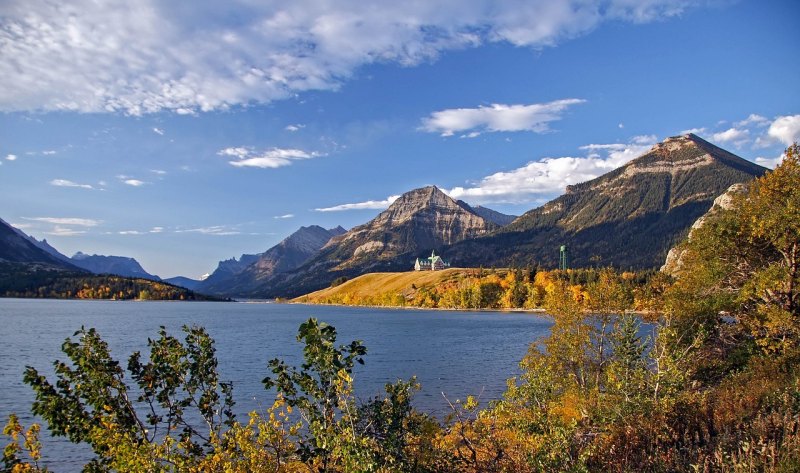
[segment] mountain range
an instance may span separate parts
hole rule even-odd
[[[503,227],[488,221],[466,204],[452,199],[433,186],[408,192],[373,220],[334,239],[316,255],[295,270],[267,279],[250,295],[262,297],[295,296],[324,287],[336,278],[349,277],[372,271],[399,271],[411,269],[414,258],[435,250],[456,267],[558,266],[559,247],[566,244],[572,267],[611,266],[626,269],[658,268],[662,265],[669,250],[686,236],[692,224],[710,208],[715,198],[734,184],[746,182],[765,173],[767,169],[743,159],[692,134],[667,138],[627,164],[590,181],[567,187],[565,194],[521,216]]]
[[[666,139],[627,164],[593,180],[567,187],[565,194],[518,217],[454,200],[433,185],[407,192],[369,222],[346,231],[341,227],[326,229],[314,225],[302,228],[262,254],[246,254],[220,262],[216,270],[203,281],[180,278],[166,280],[208,294],[244,297],[285,297],[301,295],[330,285],[336,279],[351,278],[367,272],[410,270],[416,257],[427,256],[433,249],[456,267],[558,266],[559,246],[567,245],[571,267],[612,266],[624,269],[658,268],[664,261],[668,251],[687,234],[693,222],[709,210],[714,200],[733,184],[748,182],[768,170],[718,147],[691,133]],[[51,267],[72,268],[78,266],[91,271],[157,279],[131,258],[79,254],[67,259],[44,241],[38,241],[0,220],[0,261],[23,261]]]

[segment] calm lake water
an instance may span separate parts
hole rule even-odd
[[[505,388],[505,379],[518,374],[518,364],[531,342],[549,333],[551,322],[544,317],[522,313],[427,311],[274,304],[268,303],[131,302],[0,299],[0,324],[3,341],[0,347],[0,414],[4,425],[9,413],[17,413],[26,427],[35,419],[29,412],[33,397],[32,390],[22,383],[23,370],[28,364],[52,377],[51,361],[66,358],[59,350],[64,340],[82,326],[96,328],[110,346],[113,355],[126,367],[128,355],[137,350],[146,352],[147,337],[155,338],[160,325],[166,326],[170,334],[179,335],[183,324],[204,326],[216,341],[221,379],[233,382],[237,414],[242,417],[251,410],[270,405],[274,393],[265,391],[260,381],[268,374],[267,361],[278,356],[294,366],[301,364],[302,347],[295,339],[299,325],[311,316],[337,327],[338,341],[343,344],[355,339],[363,340],[368,350],[365,366],[357,366],[354,377],[356,395],[362,399],[382,394],[385,383],[416,375],[423,386],[415,398],[416,408],[441,417],[448,411],[442,393],[452,400],[478,394],[483,402],[500,398]],[[60,438],[44,438],[44,451],[48,466],[57,471],[79,471],[87,451]]]

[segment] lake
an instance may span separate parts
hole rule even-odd
[[[221,380],[233,381],[237,415],[244,421],[246,412],[272,404],[273,393],[264,390],[260,380],[268,374],[267,361],[278,356],[294,366],[301,364],[302,346],[295,339],[299,325],[309,317],[315,317],[336,327],[340,344],[362,339],[368,350],[365,366],[357,366],[354,372],[355,393],[361,400],[382,394],[384,384],[416,375],[423,388],[415,397],[415,407],[441,418],[449,411],[442,392],[451,400],[479,394],[482,403],[501,398],[507,379],[519,373],[518,364],[531,342],[549,333],[551,322],[545,317],[527,313],[439,311],[364,308],[262,303],[71,301],[67,300],[0,299],[0,323],[3,339],[0,349],[0,413],[4,425],[9,413],[17,413],[26,427],[36,420],[29,412],[33,397],[33,391],[21,382],[25,365],[34,366],[52,380],[52,360],[66,358],[59,348],[64,340],[82,326],[95,328],[109,344],[115,358],[127,367],[127,357],[135,350],[146,352],[147,339],[156,337],[160,325],[182,339],[180,328],[183,324],[204,326],[215,340]],[[43,438],[44,452],[48,465],[57,472],[79,471],[87,451],[59,438]]]

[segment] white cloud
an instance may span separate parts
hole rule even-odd
[[[157,169],[151,169],[150,172],[159,176],[162,176],[167,174],[167,172],[163,170]]]
[[[761,126],[766,126],[770,121],[765,117],[761,116],[757,114],[751,114],[745,119],[735,123],[735,127],[745,127],[750,125]]]
[[[161,129],[157,127],[153,127],[152,130],[155,133],[162,136],[164,135],[164,131]]]
[[[149,232],[150,233],[162,233],[164,230],[164,228],[160,226],[153,226]]]
[[[272,218],[277,219],[289,219],[294,217],[294,214],[284,214],[286,215],[275,216]]]
[[[34,221],[59,225],[93,227],[98,226],[102,221],[94,219],[79,218],[49,217],[23,217],[24,220]]]
[[[800,115],[793,115],[791,116],[780,116],[771,123],[767,132],[770,137],[781,142],[784,145],[789,146],[796,142],[800,141]]]
[[[231,147],[219,151],[217,155],[236,158],[228,163],[237,167],[277,168],[290,165],[296,160],[310,159],[317,157],[324,156],[324,153],[310,152],[298,149],[288,149],[274,148],[263,151],[256,151],[247,147]]]
[[[746,143],[750,140],[749,131],[746,129],[730,128],[724,131],[712,134],[711,139],[716,142],[723,143],[732,143],[736,146],[739,147]]]
[[[527,203],[538,201],[543,197],[562,193],[567,186],[593,179],[621,166],[644,153],[657,141],[657,137],[650,135],[634,136],[629,143],[594,144],[584,145],[580,148],[590,152],[588,157],[563,157],[547,158],[530,162],[524,166],[507,172],[498,172],[485,177],[472,187],[456,187],[446,192],[452,197],[478,203]],[[599,151],[607,152],[606,157],[600,157]]]
[[[122,112],[135,115],[170,110],[183,115],[281,99],[309,90],[335,90],[360,67],[373,62],[409,66],[434,60],[443,52],[497,42],[535,48],[548,47],[588,33],[605,22],[622,21],[640,23],[676,16],[694,4],[693,0],[596,0],[578,1],[518,0],[505,2],[446,0],[377,1],[366,4],[360,0],[269,2],[219,2],[196,0],[190,8],[181,2],[108,0],[103,2],[84,0],[61,2],[42,0],[7,0],[0,5],[3,26],[0,31],[0,77],[5,78],[0,93],[0,111],[63,110],[86,112]]]
[[[122,182],[127,185],[135,187],[139,187],[144,185],[148,183],[147,182],[136,179],[124,179]]]
[[[219,236],[241,235],[240,231],[230,227],[222,225],[218,225],[216,226],[201,227],[195,228],[175,230],[177,234],[178,233],[197,233],[206,235]]]
[[[474,137],[483,132],[507,132],[530,131],[540,133],[548,131],[550,122],[560,120],[563,114],[569,106],[586,102],[581,99],[570,98],[546,103],[523,105],[515,105],[495,104],[473,108],[448,109],[435,112],[422,120],[421,130],[439,133],[443,136],[451,136],[458,132],[466,132],[471,131],[466,137]]]
[[[773,158],[757,157],[755,160],[756,163],[767,168],[774,169],[777,165],[781,163],[786,156],[785,153],[777,157]]]
[[[13,154],[8,154],[5,159],[9,161],[13,161],[17,160],[17,156]]]
[[[63,179],[54,179],[50,181],[50,185],[60,187],[70,187],[88,189],[94,189],[94,187],[88,184],[80,184],[69,180]]]
[[[44,232],[45,234],[55,236],[73,236],[82,235],[88,233],[84,230],[78,230],[71,228],[56,225],[52,230]]]
[[[53,155],[55,155],[57,152],[54,150],[46,150],[42,151],[42,154],[46,156]]]
[[[398,195],[393,195],[383,200],[371,200],[363,202],[355,203],[342,204],[330,207],[313,209],[316,211],[325,212],[371,209],[376,209],[381,210],[387,208],[396,200],[401,196]]]
[[[146,233],[144,232],[143,232],[135,230],[125,230],[123,231],[119,231],[118,234],[121,235],[141,235]]]
[[[707,128],[703,127],[698,127],[700,128],[693,128],[685,130],[684,130],[679,133],[680,135],[693,134],[701,136],[705,135],[707,132]]]
[[[290,124],[285,127],[285,131],[295,132],[305,128],[305,124]]]

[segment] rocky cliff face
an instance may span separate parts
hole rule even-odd
[[[405,193],[387,209],[370,222],[354,228],[336,240],[336,253],[340,265],[357,265],[360,260],[369,259],[390,259],[402,254],[433,249],[486,234],[497,226],[480,217],[467,206],[450,198],[436,187],[430,186]]]
[[[691,239],[694,231],[702,227],[708,218],[722,210],[730,210],[733,206],[734,197],[747,191],[747,185],[740,183],[736,183],[729,187],[727,191],[715,199],[710,210],[695,221],[691,227],[687,238]],[[685,252],[680,245],[674,247],[669,250],[664,264],[659,270],[665,272],[673,276],[677,276],[684,264]]]
[[[485,235],[498,227],[477,214],[466,204],[454,200],[433,185],[405,193],[388,208],[371,221],[352,229],[346,233],[331,240],[321,252],[293,273],[285,273],[279,278],[265,281],[259,293],[268,296],[279,295],[284,296],[297,295],[324,287],[337,277],[342,276],[350,277],[371,271],[407,270],[411,268],[415,257],[429,254],[432,249],[438,250],[444,246]]]
[[[613,265],[624,268],[651,268],[661,266],[669,249],[686,236],[692,223],[710,208],[714,199],[735,183],[746,182],[764,173],[766,169],[711,144],[692,134],[666,139],[641,156],[621,167],[593,180],[568,187],[564,195],[519,217],[512,223],[487,237],[468,241],[447,250],[454,264],[462,266],[493,265],[540,265],[557,267],[560,246],[566,244],[570,251],[573,266]]]
[[[197,291],[211,294],[240,295],[248,295],[258,286],[260,282],[277,274],[295,269],[301,265],[318,252],[332,238],[342,234],[346,231],[340,227],[325,229],[315,225],[302,227],[285,239],[265,252],[257,255],[242,255],[238,260],[233,259],[220,262],[217,269],[207,278],[198,284]]]
[[[70,260],[76,266],[96,274],[112,274],[126,277],[141,278],[160,281],[159,277],[148,273],[142,267],[134,258],[118,256],[95,255],[89,255],[78,251]]]

